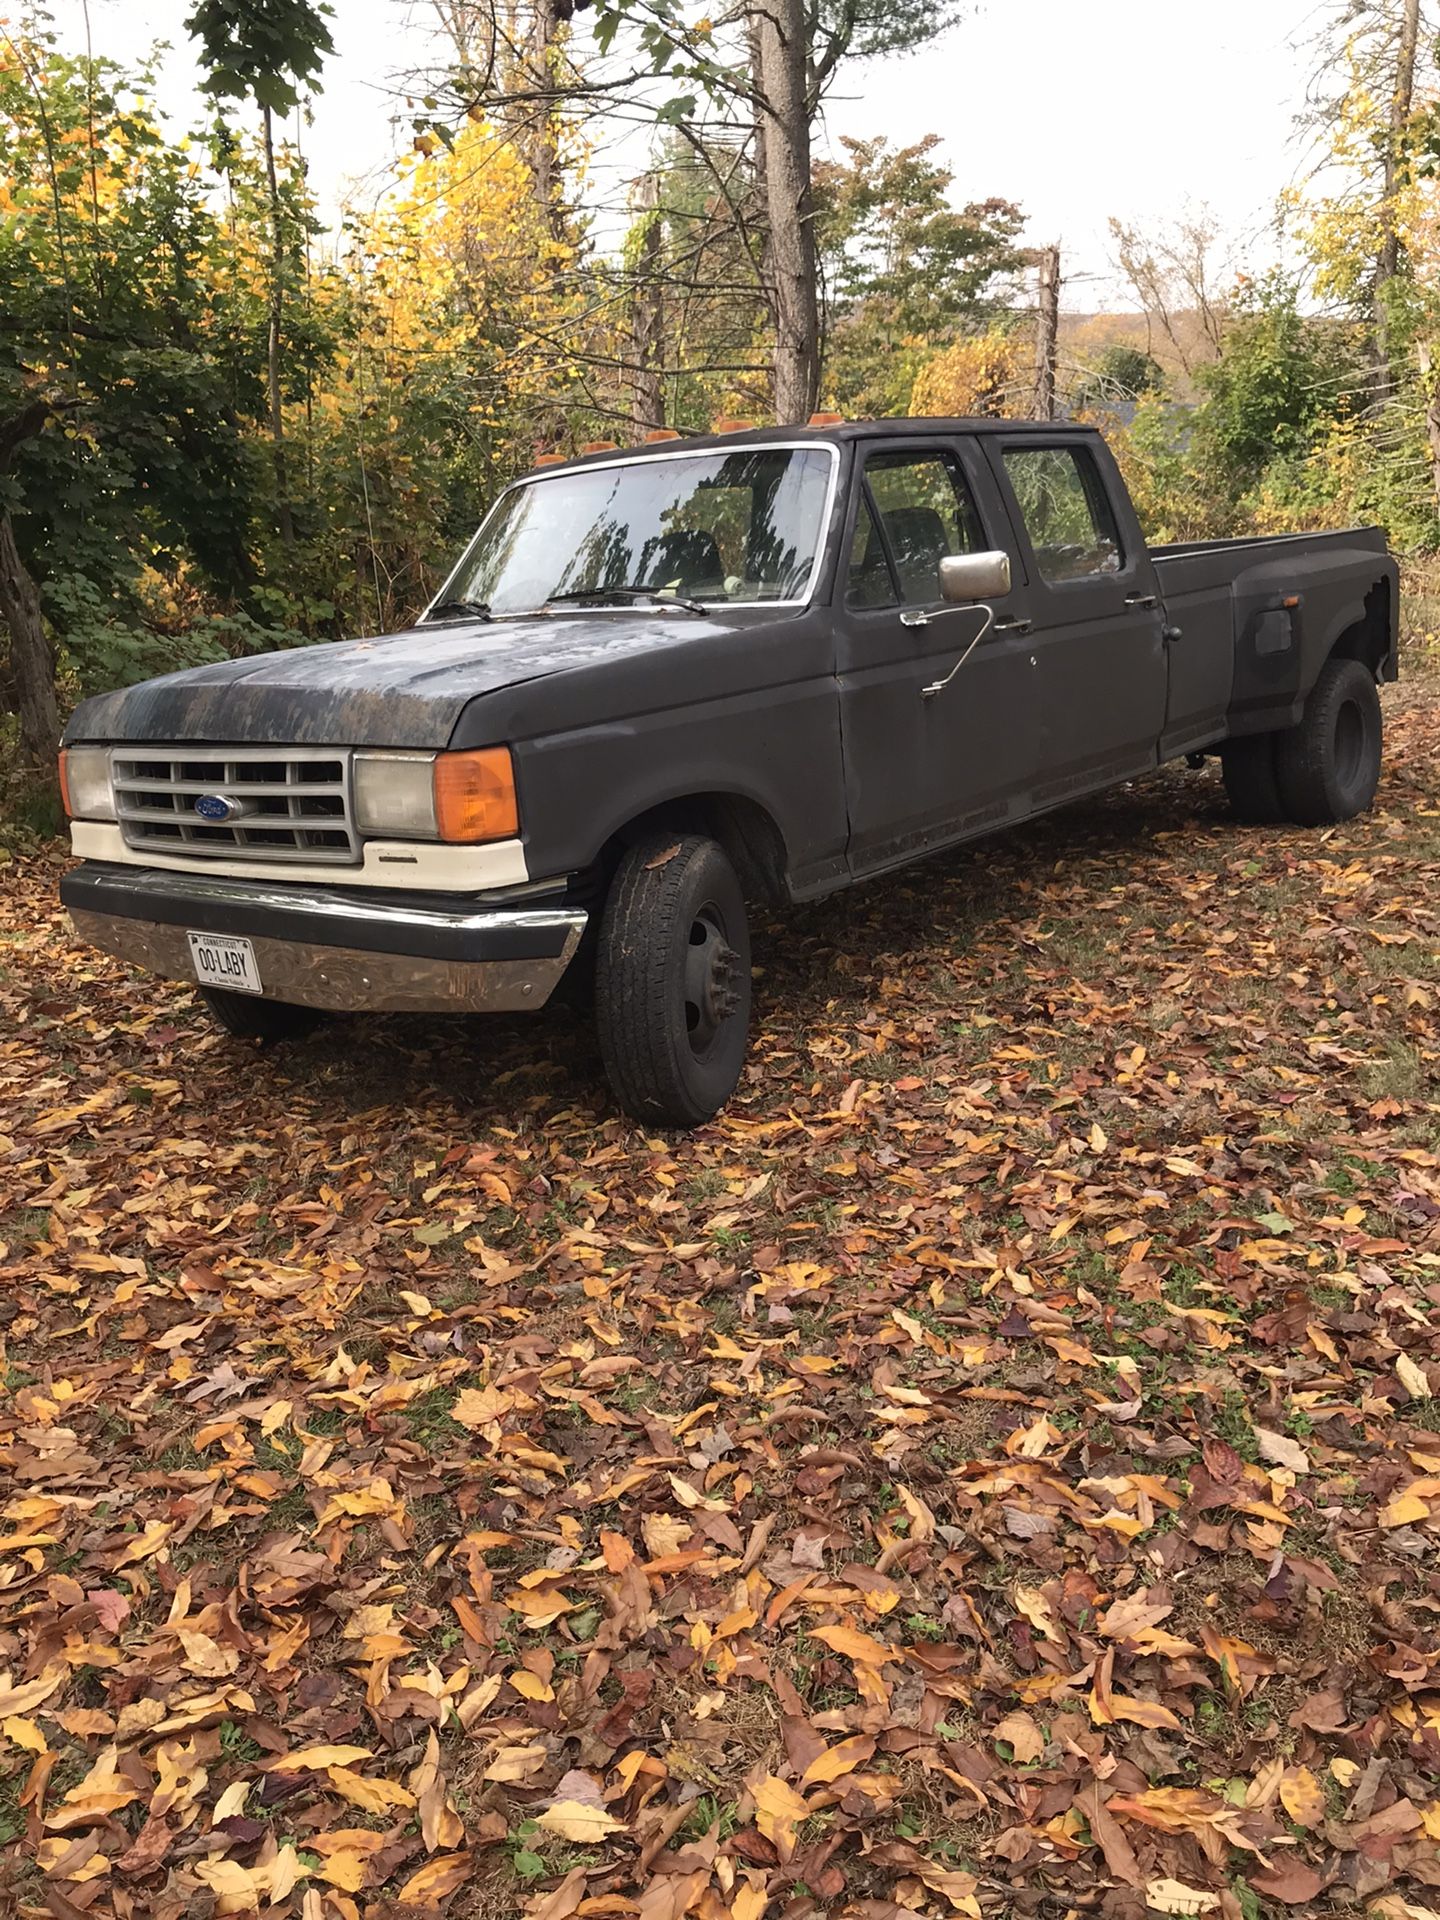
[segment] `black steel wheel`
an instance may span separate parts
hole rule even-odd
[[[214,1022],[233,1037],[273,1044],[308,1034],[324,1017],[318,1010],[220,988],[198,987],[198,996]]]
[[[749,931],[742,889],[729,860],[717,842],[701,836],[661,832],[627,850],[612,881],[602,918],[596,956],[596,1017],[601,1054],[609,1082],[623,1109],[641,1122],[688,1128],[714,1117],[735,1089],[747,1047],[751,994]]]
[[[1355,817],[1370,808],[1378,785],[1383,751],[1383,723],[1377,685],[1369,668],[1354,659],[1330,659],[1322,669],[1298,725],[1277,736],[1275,771],[1287,816],[1297,824],[1311,826],[1335,824]]]

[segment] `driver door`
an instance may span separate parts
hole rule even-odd
[[[835,607],[837,661],[852,873],[880,870],[1023,813],[1033,771],[1038,728],[1033,702],[1033,658],[1024,621],[1007,627],[1004,601],[995,606],[1000,625],[978,643],[943,692],[926,699],[922,690],[949,675],[985,621],[984,606],[942,604],[937,581],[941,557],[1008,545],[1003,514],[989,473],[963,440],[871,443],[855,477]]]

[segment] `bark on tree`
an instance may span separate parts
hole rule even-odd
[[[1422,383],[1426,398],[1425,420],[1433,489],[1437,505],[1437,512],[1440,512],[1440,355],[1427,343],[1421,343],[1419,350],[1419,365]]]
[[[1048,421],[1055,417],[1056,377],[1057,369],[1060,278],[1060,250],[1057,245],[1041,249],[1037,257],[1038,298],[1035,386],[1032,412],[1034,419]]]
[[[282,213],[275,161],[271,110],[267,105],[262,109],[264,150],[271,209],[271,234],[270,297],[267,374],[273,462],[276,489],[277,515],[282,539],[287,546],[294,543],[294,528],[288,490],[280,374],[281,362],[283,307],[283,236]]]
[[[1385,143],[1380,214],[1383,234],[1374,279],[1374,312],[1377,373],[1377,397],[1383,401],[1395,391],[1388,291],[1400,268],[1400,246],[1395,207],[1405,175],[1405,142],[1413,109],[1416,58],[1419,29],[1419,0],[1401,0],[1394,84],[1391,95],[1387,136]]]
[[[38,589],[18,550],[9,506],[0,513],[0,613],[10,634],[10,676],[15,689],[22,755],[43,769],[53,767],[61,730],[55,686],[55,660],[43,623]],[[37,398],[15,414],[0,421],[0,475],[8,471],[17,448],[40,433],[54,414],[71,410],[76,402],[52,396]]]
[[[636,259],[630,318],[633,361],[631,404],[632,426],[637,435],[665,425],[660,354],[663,334],[663,307],[660,274],[661,229],[657,213],[658,183],[653,173],[643,181],[640,199],[641,217],[647,220]]]
[[[10,633],[11,672],[16,691],[22,754],[41,768],[53,767],[61,730],[55,687],[53,651],[44,629],[39,592],[17,548],[9,508],[0,517],[0,609]]]
[[[773,388],[777,424],[803,423],[815,407],[819,383],[819,345],[818,280],[811,173],[811,134],[808,49],[804,0],[757,0],[754,16],[757,90],[763,105],[761,154],[769,232],[767,258],[769,289],[775,324]]]

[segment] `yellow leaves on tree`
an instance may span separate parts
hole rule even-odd
[[[510,418],[515,391],[565,383],[559,349],[544,344],[563,319],[556,284],[573,251],[549,229],[526,160],[500,131],[484,119],[466,123],[450,148],[407,158],[404,184],[361,229],[350,264],[377,316],[371,334],[382,361],[370,386],[371,399],[412,375],[418,357],[451,351],[479,356],[478,367],[490,376],[473,402],[488,422]]]
[[[926,362],[917,375],[909,409],[911,416],[957,416],[1026,417],[1031,390],[1023,368],[1020,343],[1011,336],[997,331],[960,338]]]

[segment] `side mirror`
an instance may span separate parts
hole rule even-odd
[[[939,589],[942,598],[948,602],[966,603],[1002,597],[1011,591],[1011,567],[1009,554],[1002,550],[989,550],[971,553],[943,556],[939,563]]]

